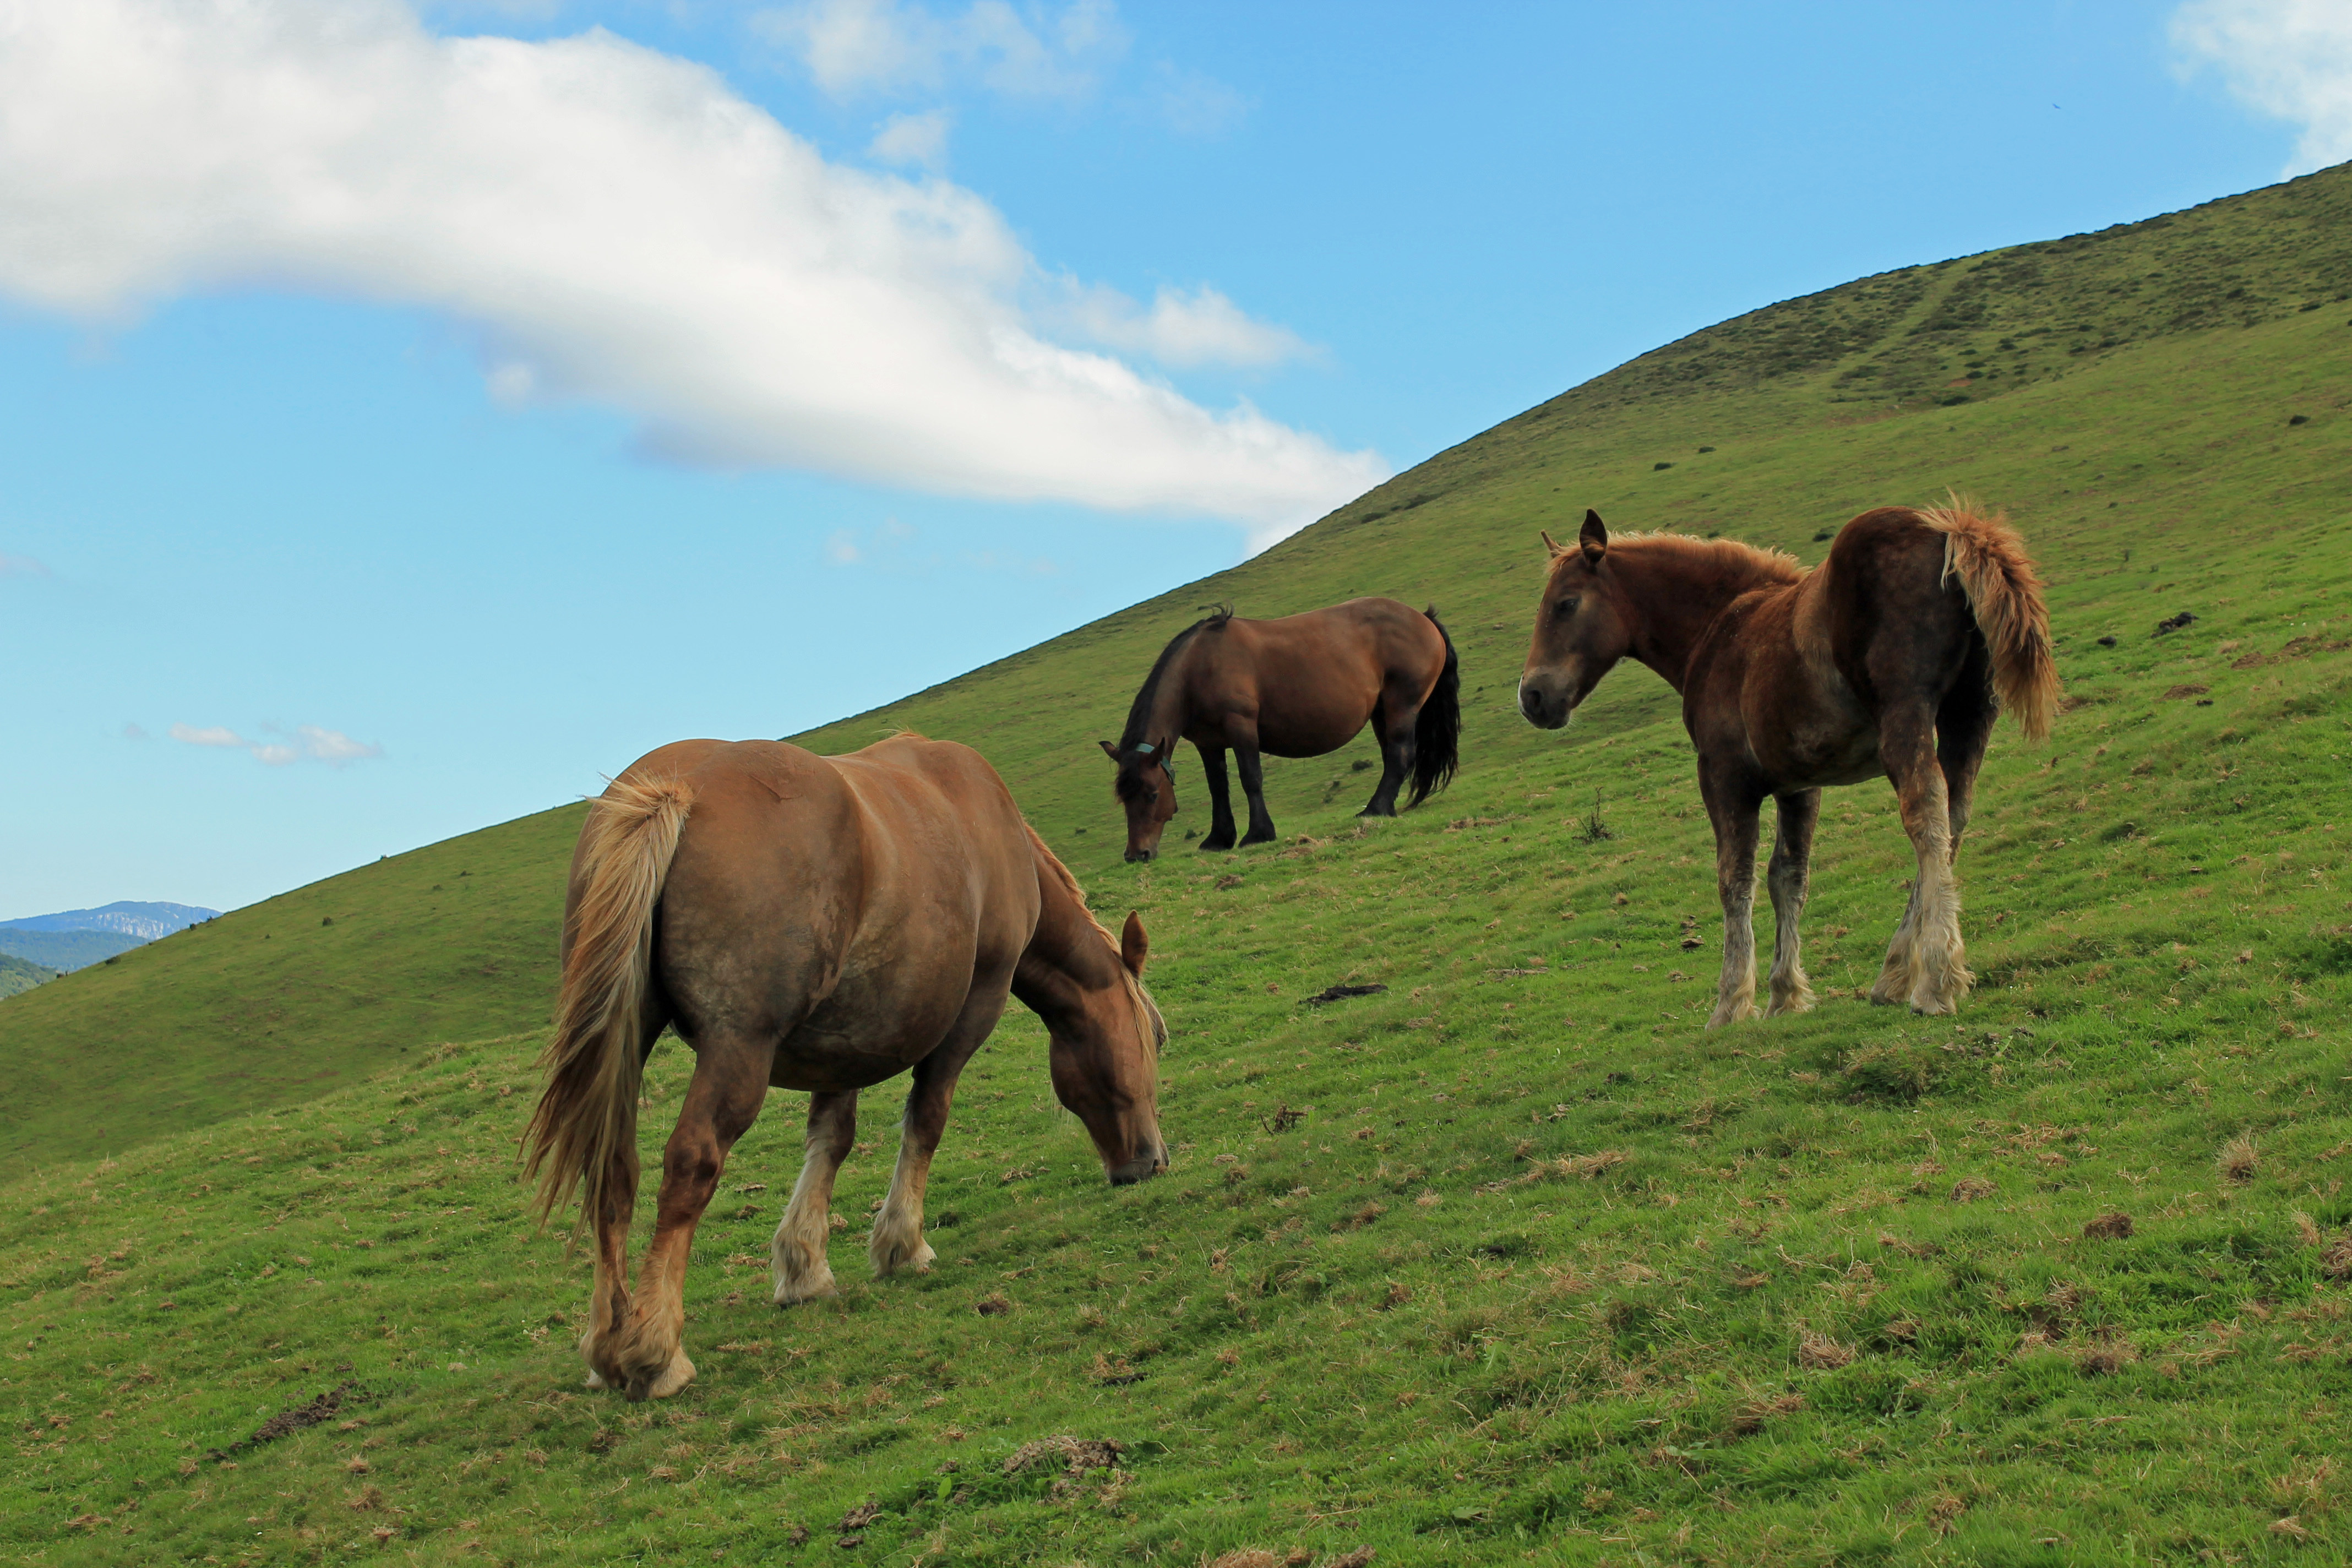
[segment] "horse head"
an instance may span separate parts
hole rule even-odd
[[[1168,1161],[1156,1114],[1157,1063],[1167,1032],[1163,1018],[1139,981],[1148,955],[1148,940],[1138,914],[1129,912],[1115,955],[1104,952],[1101,973],[1078,979],[1077,1006],[1048,1015],[1051,1081],[1058,1100],[1085,1124],[1111,1184],[1120,1185],[1139,1182],[1166,1168]]]
[[[1544,595],[1538,606],[1531,645],[1518,686],[1519,709],[1528,722],[1548,731],[1565,727],[1571,714],[1613,665],[1632,649],[1631,615],[1609,567],[1609,535],[1598,513],[1589,510],[1577,545],[1565,547],[1542,535],[1551,558]]]
[[[1127,862],[1145,862],[1154,858],[1166,824],[1177,812],[1173,774],[1169,754],[1173,741],[1140,742],[1124,749],[1109,742],[1097,742],[1117,767],[1114,791],[1125,812],[1128,827]]]

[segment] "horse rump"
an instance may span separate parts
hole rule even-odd
[[[1445,655],[1440,677],[1420,709],[1415,724],[1415,752],[1408,807],[1417,806],[1432,793],[1445,786],[1456,772],[1461,722],[1458,655],[1433,605],[1423,612],[1444,641]]]

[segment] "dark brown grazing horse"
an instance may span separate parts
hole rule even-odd
[[[772,1243],[773,1300],[782,1305],[835,1292],[824,1248],[834,1175],[853,1146],[858,1090],[912,1069],[898,1163],[868,1246],[877,1274],[933,1261],[921,1233],[923,1191],[959,1074],[1015,996],[1046,1022],[1054,1092],[1084,1123],[1113,1184],[1138,1182],[1167,1163],[1156,1117],[1156,1061],[1166,1029],[1139,982],[1148,943],[1134,915],[1118,942],[1094,921],[1072,876],[1028,827],[997,774],[967,748],[901,734],[845,757],[821,757],[782,742],[679,742],[642,757],[593,804],[571,867],[556,1029],[544,1058],[550,1078],[527,1134],[543,1219],[578,1189],[597,1254],[590,1326],[581,1343],[592,1386],[620,1386],[632,1400],[673,1394],[695,1375],[681,1346],[682,1288],[690,1240],[732,1145],[751,1124],[770,1087],[810,1090],[806,1159]],[[638,1173],[635,1124],[642,1065],[665,1026],[674,1024],[698,1059],[664,1162],[656,1225],[635,1292],[626,1284],[626,1248]]]
[[[1276,834],[1263,795],[1261,756],[1313,757],[1339,750],[1371,721],[1381,748],[1384,769],[1362,816],[1394,816],[1399,788],[1411,779],[1410,807],[1449,781],[1456,768],[1460,723],[1458,659],[1433,609],[1417,613],[1393,598],[1369,597],[1272,621],[1236,618],[1228,608],[1194,624],[1168,643],[1138,693],[1118,742],[1099,742],[1117,767],[1115,793],[1127,813],[1129,862],[1153,859],[1166,823],[1177,811],[1170,754],[1178,740],[1191,740],[1201,756],[1213,811],[1211,829],[1199,848],[1225,851],[1236,844],[1224,755],[1234,752],[1250,813],[1244,846],[1273,840]]]
[[[1632,656],[1679,690],[1716,840],[1727,944],[1711,1027],[1753,1015],[1755,956],[1751,918],[1760,802],[1770,795],[1779,806],[1768,880],[1778,922],[1769,1013],[1807,1011],[1814,999],[1800,963],[1800,926],[1821,789],[1884,774],[1893,782],[1918,866],[1907,905],[1871,999],[1908,1002],[1919,1013],[1951,1013],[1969,986],[1953,863],[1998,708],[2008,706],[2030,740],[2046,737],[2059,691],[2041,587],[2019,535],[2000,519],[1975,516],[1956,500],[1949,508],[1872,510],[1844,526],[1822,566],[1807,572],[1790,556],[1735,542],[1654,533],[1612,538],[1590,510],[1575,549],[1546,541],[1553,560],[1519,690],[1522,714],[1539,728],[1559,729],[1618,659]]]

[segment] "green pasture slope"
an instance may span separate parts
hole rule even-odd
[[[2352,1550],[2343,1427],[2352,1397],[2347,752],[2352,752],[2352,171],[2339,170],[2144,225],[1895,273],[1753,314],[1647,356],[1428,462],[1246,565],[808,740],[837,750],[901,723],[980,745],[1111,914],[1139,908],[1153,932],[1172,1173],[1114,1193],[1046,1088],[1040,1031],[1016,1014],[968,1078],[931,1193],[935,1272],[875,1284],[858,1254],[894,1149],[892,1096],[877,1093],[838,1195],[840,1300],[780,1314],[765,1303],[764,1246],[798,1159],[797,1097],[782,1097],[738,1150],[688,1283],[698,1382],[675,1402],[636,1407],[577,1386],[585,1263],[528,1226],[511,1154],[533,1092],[569,810],[522,820],[290,893],[0,1004],[14,1079],[0,1222],[0,1394],[16,1446],[0,1482],[0,1539],[26,1562],[1326,1563],[2067,1563],[2336,1561]],[[1542,561],[1534,535],[1597,505],[1614,525],[1718,531],[1818,558],[1830,531],[1871,503],[1936,499],[1955,485],[2010,509],[2046,566],[2070,707],[2048,747],[1996,740],[1963,862],[1976,991],[1957,1019],[1922,1020],[1861,1002],[1900,906],[1907,856],[1884,787],[1840,791],[1826,810],[1811,916],[1815,1013],[1705,1033],[1717,934],[1709,840],[1670,692],[1629,667],[1564,735],[1527,730],[1510,706]],[[1370,750],[1272,767],[1280,845],[1125,868],[1099,752],[1157,646],[1217,598],[1265,616],[1366,592],[1437,601],[1463,649],[1466,767],[1450,793],[1404,820],[1358,828]],[[648,1140],[667,1131],[691,1061],[665,1046],[646,1088]],[[237,1444],[330,1389],[333,1414],[271,1443]],[[1388,990],[1318,1007],[1305,998],[1341,980]],[[1190,768],[1180,830],[1206,816]]]

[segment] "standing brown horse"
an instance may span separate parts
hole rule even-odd
[[[1598,514],[1589,510],[1576,549],[1544,540],[1553,557],[1519,690],[1522,714],[1539,728],[1559,729],[1616,661],[1631,655],[1679,690],[1716,837],[1727,945],[1711,1027],[1750,1016],[1756,983],[1751,908],[1760,802],[1770,795],[1779,806],[1768,880],[1778,923],[1769,1013],[1807,1011],[1814,999],[1800,963],[1800,926],[1821,789],[1884,774],[1893,782],[1918,866],[1907,906],[1871,996],[1883,1004],[1905,998],[1920,1013],[1951,1013],[1973,980],[1965,967],[1954,860],[1998,707],[2008,705],[2031,740],[2046,737],[2058,692],[2041,587],[2020,537],[2001,519],[1975,516],[1956,500],[1949,508],[1872,510],[1844,526],[1822,566],[1807,573],[1790,556],[1734,542],[1654,533],[1611,539]]]
[[[1320,610],[1269,620],[1241,619],[1226,608],[1188,628],[1167,644],[1138,693],[1118,742],[1098,742],[1116,765],[1115,794],[1126,810],[1129,862],[1153,859],[1166,823],[1177,811],[1170,753],[1178,740],[1191,740],[1200,753],[1212,801],[1213,821],[1202,850],[1230,850],[1236,843],[1224,754],[1233,750],[1250,811],[1244,846],[1273,840],[1276,834],[1263,795],[1261,754],[1307,758],[1337,751],[1371,721],[1381,748],[1384,770],[1361,816],[1393,816],[1398,789],[1411,778],[1410,807],[1449,781],[1456,768],[1460,724],[1458,659],[1433,608],[1418,613],[1394,599],[1367,596]]]
[[[1095,921],[1070,874],[1027,826],[999,777],[970,749],[901,734],[845,757],[820,757],[783,742],[689,741],[657,749],[631,766],[592,806],[571,867],[557,1027],[544,1058],[550,1079],[527,1135],[543,1218],[578,1189],[597,1251],[591,1324],[581,1343],[593,1386],[621,1386],[632,1400],[673,1394],[695,1375],[681,1346],[683,1279],[691,1238],[732,1145],[751,1124],[770,1087],[811,1090],[805,1163],[772,1243],[773,1300],[782,1305],[835,1292],[824,1248],[834,1175],[853,1147],[857,1091],[911,1068],[898,1161],[868,1247],[877,1274],[933,1261],[921,1235],[922,1194],[959,1074],[1014,995],[1046,1022],[1054,1092],[1084,1123],[1113,1184],[1139,1182],[1167,1163],[1156,1120],[1156,1059],[1166,1029],[1140,983],[1148,942],[1133,914],[1118,942]],[[638,1173],[635,1125],[642,1065],[663,1027],[673,1023],[698,1061],[665,1156],[656,1225],[635,1293],[626,1286],[626,1247]]]

